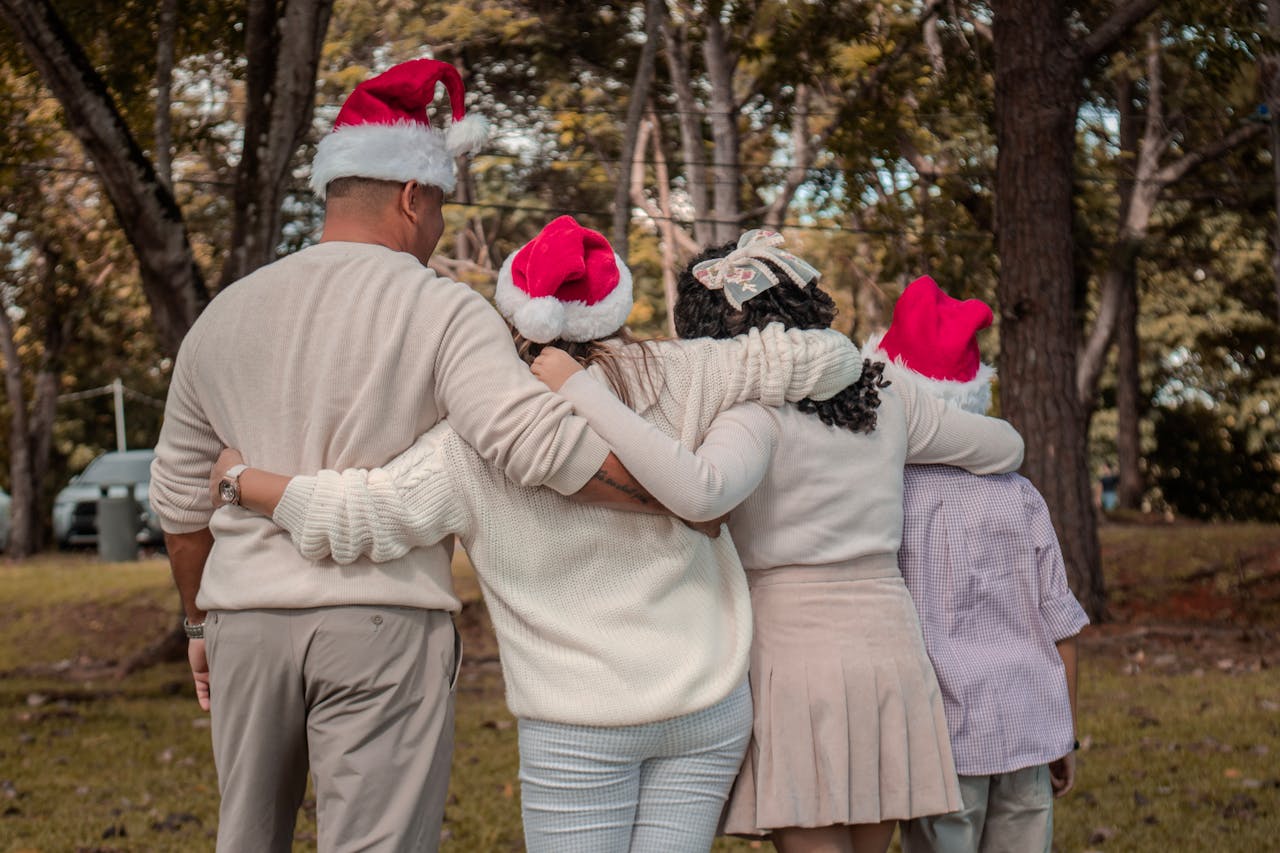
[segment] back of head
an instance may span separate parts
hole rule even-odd
[[[583,364],[600,364],[618,396],[630,405],[629,385],[636,378],[623,368],[615,349],[601,342],[615,337],[632,342],[624,327],[633,305],[633,289],[631,272],[603,235],[579,224],[573,217],[565,215],[550,222],[530,241],[507,258],[500,271],[495,291],[495,305],[512,326],[518,351],[530,363],[545,346],[558,346]],[[650,365],[647,350],[641,349],[644,362],[640,375],[647,376]]]
[[[739,247],[740,239],[707,249],[693,259],[677,279],[677,301],[674,311],[675,328],[679,337],[708,337],[724,339],[743,334],[752,328],[761,329],[773,322],[780,322],[787,328],[810,329],[828,328],[838,312],[834,302],[818,285],[816,277],[802,285],[794,284],[777,262],[764,258],[757,259],[780,279],[780,283],[751,296],[737,307],[731,304],[724,288],[710,288],[694,274],[695,269],[727,257]]]
[[[817,285],[819,273],[802,260],[781,248],[781,237],[766,231],[750,231],[736,241],[708,249],[693,259],[679,277],[674,315],[677,332],[682,338],[700,337],[729,338],[778,322],[788,329],[827,329],[838,313],[833,299]],[[801,400],[796,407],[817,417],[825,423],[858,432],[874,431],[879,400],[878,388],[883,387],[883,364],[865,361],[859,380],[828,401]]]
[[[350,176],[333,179],[327,186],[326,201],[326,218],[358,218],[365,221],[376,220],[388,215],[395,208],[402,184],[392,181]]]

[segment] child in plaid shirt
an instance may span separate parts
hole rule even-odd
[[[926,647],[940,684],[964,805],[961,811],[903,823],[903,847],[909,853],[928,851],[1050,851],[1052,847],[1052,800],[1074,786],[1076,635],[1089,620],[1067,585],[1063,557],[1043,498],[1030,482],[1016,473],[979,476],[951,466],[906,466],[904,487],[905,516],[899,566],[920,616]],[[994,371],[981,363],[975,333],[990,324],[991,312],[975,300],[961,302],[948,296],[928,277],[913,282],[899,299],[889,331],[864,349],[918,373],[926,390],[966,411],[986,413]]]

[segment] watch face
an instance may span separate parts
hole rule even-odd
[[[229,504],[233,504],[237,502],[239,497],[237,485],[234,481],[224,480],[219,483],[219,494],[223,501]]]

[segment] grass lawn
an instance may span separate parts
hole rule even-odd
[[[1115,622],[1088,631],[1082,648],[1080,776],[1076,792],[1057,804],[1055,843],[1059,851],[1254,851],[1276,849],[1280,826],[1280,686],[1276,584],[1280,582],[1280,528],[1257,525],[1110,526],[1102,530]],[[218,800],[206,716],[196,706],[184,665],[166,665],[120,679],[107,666],[163,635],[175,617],[176,601],[161,560],[103,566],[88,556],[59,555],[0,567],[0,853],[212,850]],[[469,654],[458,692],[458,733],[443,849],[454,851],[522,850],[514,722],[504,706],[496,650],[474,579],[461,560],[454,570],[466,607],[460,621]],[[314,813],[309,803],[300,817],[295,850],[315,849]],[[720,840],[716,850],[772,849],[771,845]]]

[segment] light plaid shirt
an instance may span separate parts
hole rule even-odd
[[[1017,474],[978,476],[956,468],[934,465],[905,467],[904,525],[899,564],[920,616],[926,645],[941,687],[957,772],[962,775],[991,775],[1047,763],[1071,751],[1073,726],[1064,669],[1054,643],[1077,634],[1089,619],[1068,587],[1062,555],[1044,499],[1030,482]]]

